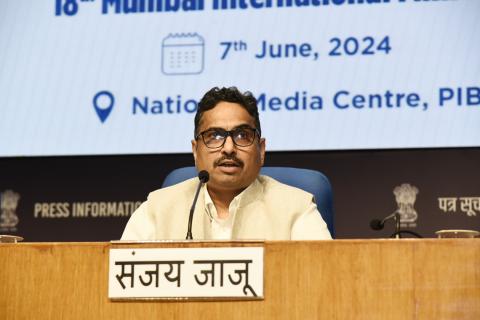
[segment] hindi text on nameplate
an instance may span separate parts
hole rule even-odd
[[[263,247],[223,247],[219,248],[140,248],[110,249],[109,276],[109,299],[149,299],[153,298],[164,299],[188,298],[207,299],[223,298],[236,299],[263,299],[263,265],[264,251]]]

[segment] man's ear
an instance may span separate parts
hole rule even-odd
[[[266,142],[265,138],[261,138],[260,141],[259,145],[260,149],[261,164],[263,167],[265,159]]]
[[[193,155],[194,157],[195,164],[196,166],[197,154],[197,141],[195,140],[191,140],[192,150]]]

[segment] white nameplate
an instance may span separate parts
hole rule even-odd
[[[119,249],[110,249],[109,276],[109,299],[148,298],[226,298],[263,299],[263,265],[264,251],[263,247],[223,247],[221,248],[161,248],[147,249],[141,248]]]

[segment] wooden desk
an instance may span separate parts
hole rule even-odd
[[[303,319],[480,319],[480,239],[435,239],[423,240],[409,239],[393,240],[337,240],[331,241],[265,242],[265,299],[261,301],[181,302],[155,301],[131,302],[110,302],[107,296],[108,266],[108,251],[114,245],[107,243],[36,243],[0,244],[0,319]],[[140,247],[170,247],[174,244],[148,244]],[[179,246],[206,246],[201,242]],[[207,246],[225,246],[225,243],[211,243]],[[240,242],[231,246],[242,246]]]

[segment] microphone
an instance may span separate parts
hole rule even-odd
[[[382,230],[384,227],[384,222],[383,224],[382,220],[377,219],[373,219],[372,221],[371,219],[370,225],[371,229],[376,230]]]
[[[188,228],[186,238],[187,240],[191,240],[193,239],[192,232],[192,226],[193,216],[196,204],[201,186],[209,180],[209,174],[207,171],[203,170],[199,172],[198,177],[200,181],[197,188],[192,206],[191,207],[189,214]]]
[[[374,230],[382,230],[384,227],[385,222],[391,219],[394,219],[396,223],[395,232],[398,233],[400,229],[400,214],[397,212],[395,212],[390,215],[386,217],[382,220],[377,219],[373,219],[370,223],[370,227]]]

